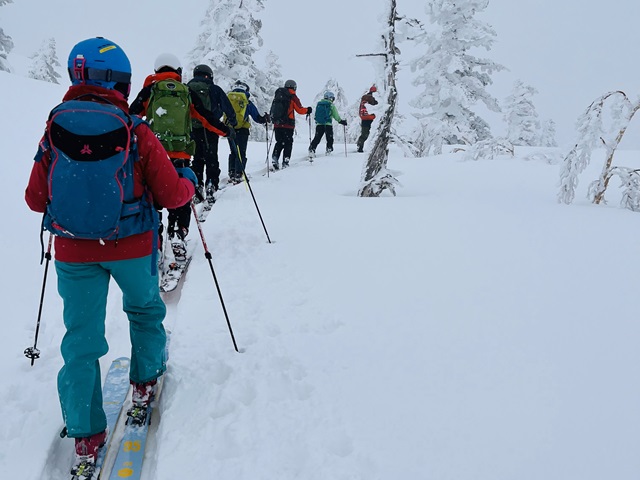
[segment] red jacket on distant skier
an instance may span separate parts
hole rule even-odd
[[[377,91],[377,86],[373,85],[366,94],[361,97],[359,109],[359,115],[362,120],[374,120],[376,116],[372,113],[370,114],[367,109],[367,104],[373,105],[377,105],[378,101],[374,98],[375,97],[371,94]]]

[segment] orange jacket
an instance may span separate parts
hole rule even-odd
[[[288,112],[288,118],[286,123],[274,123],[274,128],[286,128],[295,129],[295,112],[301,115],[308,114],[308,107],[303,107],[299,98],[298,98],[294,89],[288,88],[289,92],[292,96],[291,101],[289,105]]]

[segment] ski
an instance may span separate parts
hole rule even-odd
[[[154,410],[158,402],[162,388],[163,376],[158,379],[157,388],[154,399],[148,408],[142,424],[137,424],[129,421],[125,426],[123,438],[120,443],[118,452],[108,480],[118,480],[124,478],[131,480],[139,480],[141,476],[146,445],[150,426]]]
[[[186,258],[183,260],[176,260],[169,242],[165,249],[163,265],[163,269],[159,272],[160,276],[159,285],[161,292],[166,293],[170,292],[176,289],[181,280],[188,268],[191,262],[195,248],[196,242],[190,238],[186,238]]]
[[[125,357],[120,357],[112,362],[107,374],[103,388],[103,408],[105,412],[107,421],[107,438],[104,446],[99,449],[95,464],[95,469],[92,475],[88,476],[71,474],[71,480],[98,480],[102,478],[103,467],[108,454],[115,430],[130,386],[129,377],[129,372],[130,360]]]
[[[160,286],[160,291],[164,293],[170,292],[176,289],[181,279],[182,278],[191,262],[193,255],[192,253],[188,253],[186,260],[182,262],[173,261],[167,265],[161,279]]]

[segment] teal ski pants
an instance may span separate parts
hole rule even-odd
[[[69,437],[86,437],[103,431],[106,427],[106,419],[102,404],[101,377],[99,359],[107,353],[108,347],[105,335],[105,322],[109,282],[112,277],[123,292],[123,309],[128,317],[130,329],[131,351],[130,379],[134,382],[144,382],[152,380],[162,375],[166,368],[165,350],[166,334],[162,324],[166,313],[166,307],[160,296],[157,276],[152,276],[149,267],[151,260],[150,256],[140,258],[96,263],[81,263],[55,262],[58,279],[58,290],[64,305],[63,315],[66,332],[62,340],[61,349],[64,365],[58,375],[58,390],[63,416]]]

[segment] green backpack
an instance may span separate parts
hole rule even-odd
[[[197,95],[207,110],[211,110],[211,99],[209,89],[209,84],[205,82],[200,80],[192,79],[187,85],[195,95]],[[198,119],[193,119],[193,128],[203,128],[202,124]]]
[[[146,112],[146,118],[152,130],[160,140],[164,148],[169,152],[184,152],[192,156],[195,151],[195,143],[191,138],[192,122],[190,110],[191,100],[189,86],[174,80],[163,80],[153,84]]]

